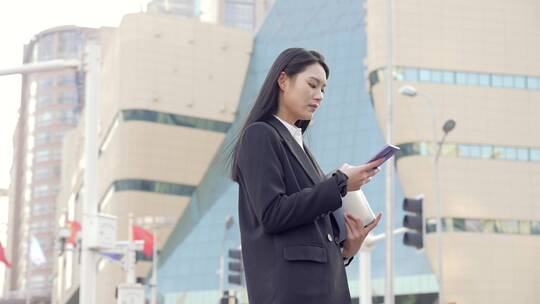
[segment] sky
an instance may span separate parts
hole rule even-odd
[[[72,25],[98,28],[104,26],[117,27],[125,14],[138,12],[145,8],[149,0],[24,0],[20,1],[12,0],[3,0],[0,11],[0,69],[15,67],[20,65],[22,61],[23,46],[31,40],[33,36],[46,29],[63,25]],[[20,104],[21,77],[17,75],[11,76],[0,76],[0,189],[5,189],[9,187],[10,172],[12,157],[12,136],[18,116],[17,112]],[[0,196],[0,241],[5,247],[6,241],[6,226],[8,210],[8,199]],[[0,293],[3,288],[4,266],[0,263]]]

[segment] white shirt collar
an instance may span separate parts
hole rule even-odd
[[[302,129],[290,124],[282,119],[276,115],[274,115],[288,130],[293,137],[302,149],[304,149],[303,144],[303,142]]]

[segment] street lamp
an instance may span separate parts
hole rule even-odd
[[[425,98],[427,100],[432,112],[432,129],[433,133],[432,137],[433,157],[433,175],[434,201],[437,207],[436,213],[437,239],[437,264],[438,272],[439,294],[439,303],[444,303],[443,273],[442,252],[442,218],[441,214],[442,204],[440,199],[439,178],[438,161],[443,143],[448,133],[454,129],[456,125],[455,120],[451,119],[446,121],[443,127],[443,136],[440,142],[437,142],[436,113],[433,100],[428,94],[418,92],[416,88],[410,85],[406,85],[399,88],[399,94],[410,97],[420,96]]]

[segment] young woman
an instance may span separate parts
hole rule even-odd
[[[248,295],[250,304],[340,304],[351,303],[345,268],[361,246],[366,236],[379,222],[381,214],[370,224],[365,227],[361,220],[343,212],[341,208],[343,196],[349,191],[357,190],[369,181],[378,171],[383,159],[361,166],[353,166],[346,164],[328,176],[324,175],[308,148],[303,142],[302,135],[323,99],[324,90],[329,71],[323,56],[315,51],[292,47],[282,52],[274,62],[240,133],[232,154],[232,177],[239,185],[239,217],[243,258]]]

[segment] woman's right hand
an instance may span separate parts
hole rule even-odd
[[[361,187],[371,181],[372,177],[377,174],[380,170],[378,167],[384,162],[384,158],[382,158],[363,165],[355,166],[350,165],[345,163],[338,169],[348,176],[347,185],[347,192],[359,190]]]

